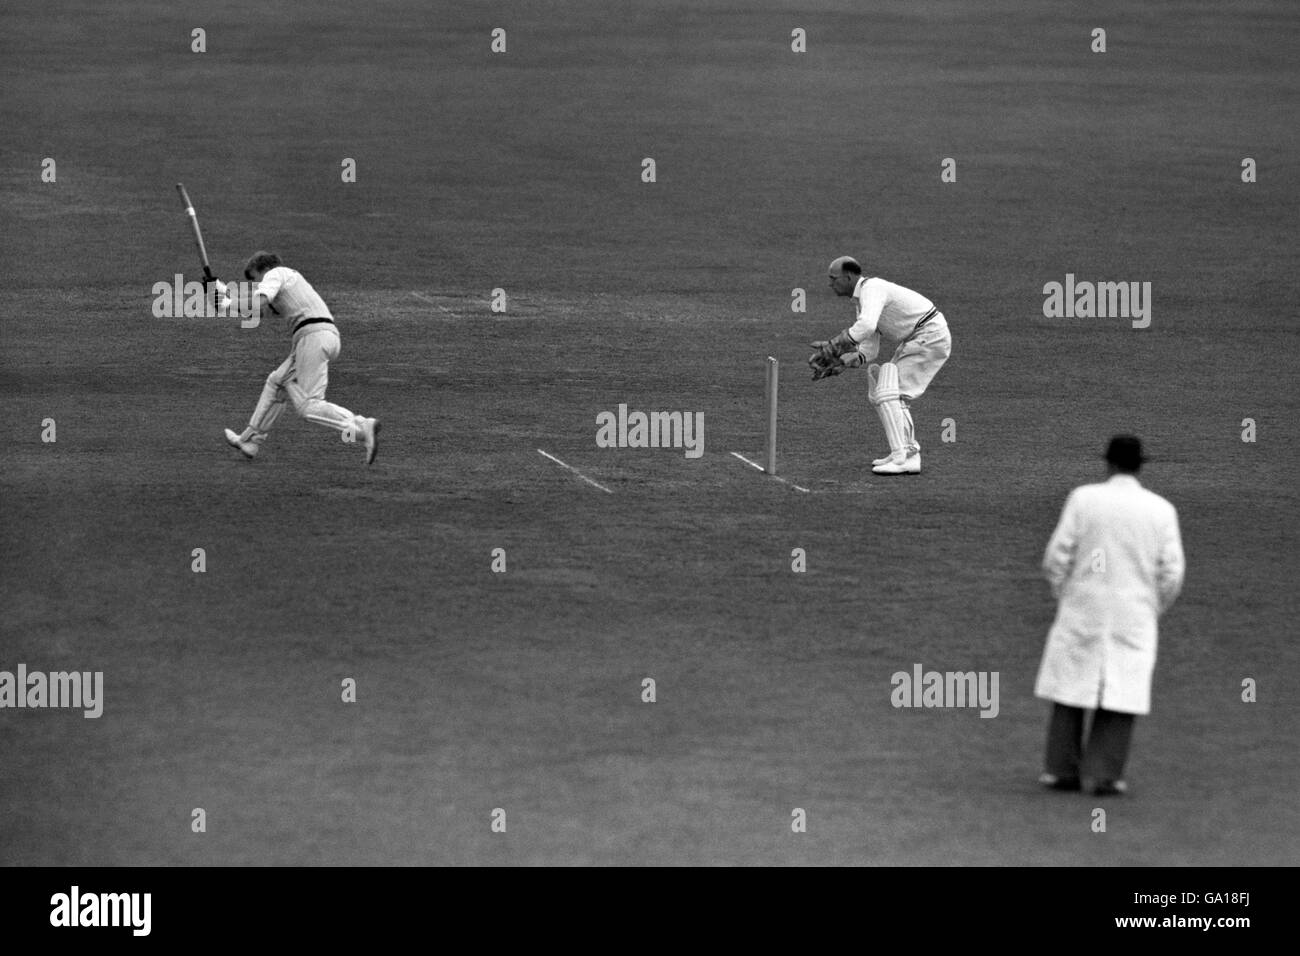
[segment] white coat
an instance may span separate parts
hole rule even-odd
[[[1048,636],[1035,687],[1036,696],[1067,705],[1136,714],[1149,714],[1151,681],[1157,654],[1158,618],[1173,603],[1182,587],[1185,566],[1176,510],[1167,500],[1143,488],[1134,475],[1114,474],[1107,482],[1080,486],[1070,494],[1043,558],[1043,570],[1059,602],[1057,615]]]

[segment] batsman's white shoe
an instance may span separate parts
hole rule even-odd
[[[381,423],[375,418],[369,418],[364,420],[363,436],[366,452],[366,465],[373,464],[378,452],[378,439]]]
[[[874,466],[872,470],[874,474],[885,475],[921,474],[921,462],[919,453],[905,457],[891,458],[884,463]]]
[[[228,444],[242,452],[247,458],[252,459],[257,455],[260,447],[258,443],[251,441],[243,441],[239,434],[229,429],[225,429],[224,432]]]

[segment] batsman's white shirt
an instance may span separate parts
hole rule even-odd
[[[878,348],[880,338],[896,343],[906,339],[913,331],[917,322],[934,308],[934,303],[924,295],[878,277],[863,278],[858,281],[853,293],[857,311],[857,319],[847,332],[857,343],[864,344],[871,340]],[[868,346],[863,352],[876,353]]]
[[[332,314],[323,300],[306,279],[295,270],[279,265],[264,274],[255,293],[263,297],[274,313],[287,321],[286,332],[292,332],[298,323],[308,318],[324,318],[333,320]]]

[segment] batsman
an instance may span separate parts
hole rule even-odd
[[[245,279],[257,284],[252,294],[254,310],[267,310],[283,319],[292,342],[290,355],[267,378],[260,398],[246,428],[241,432],[225,429],[226,442],[250,459],[256,457],[287,401],[302,418],[334,429],[343,434],[345,442],[359,438],[364,444],[368,466],[377,456],[380,423],[376,418],[361,416],[325,400],[330,362],[336,361],[340,352],[340,337],[331,312],[317,292],[299,272],[284,265],[276,253],[258,251],[248,260],[244,271]],[[228,307],[231,290],[217,279],[218,307]]]
[[[810,343],[816,351],[809,359],[814,381],[840,374],[847,369],[866,365],[869,383],[868,399],[882,422],[891,453],[873,461],[873,472],[882,475],[920,474],[921,470],[920,450],[909,405],[922,395],[951,354],[951,335],[944,316],[924,295],[878,277],[865,278],[857,260],[843,255],[829,264],[829,285],[836,295],[855,299],[856,322],[829,340]],[[884,339],[894,345],[890,362],[874,364]]]

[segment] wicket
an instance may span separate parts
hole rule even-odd
[[[775,357],[767,357],[765,399],[767,423],[765,458],[765,472],[770,475],[776,475],[776,444],[777,422],[778,380],[779,363]]]

